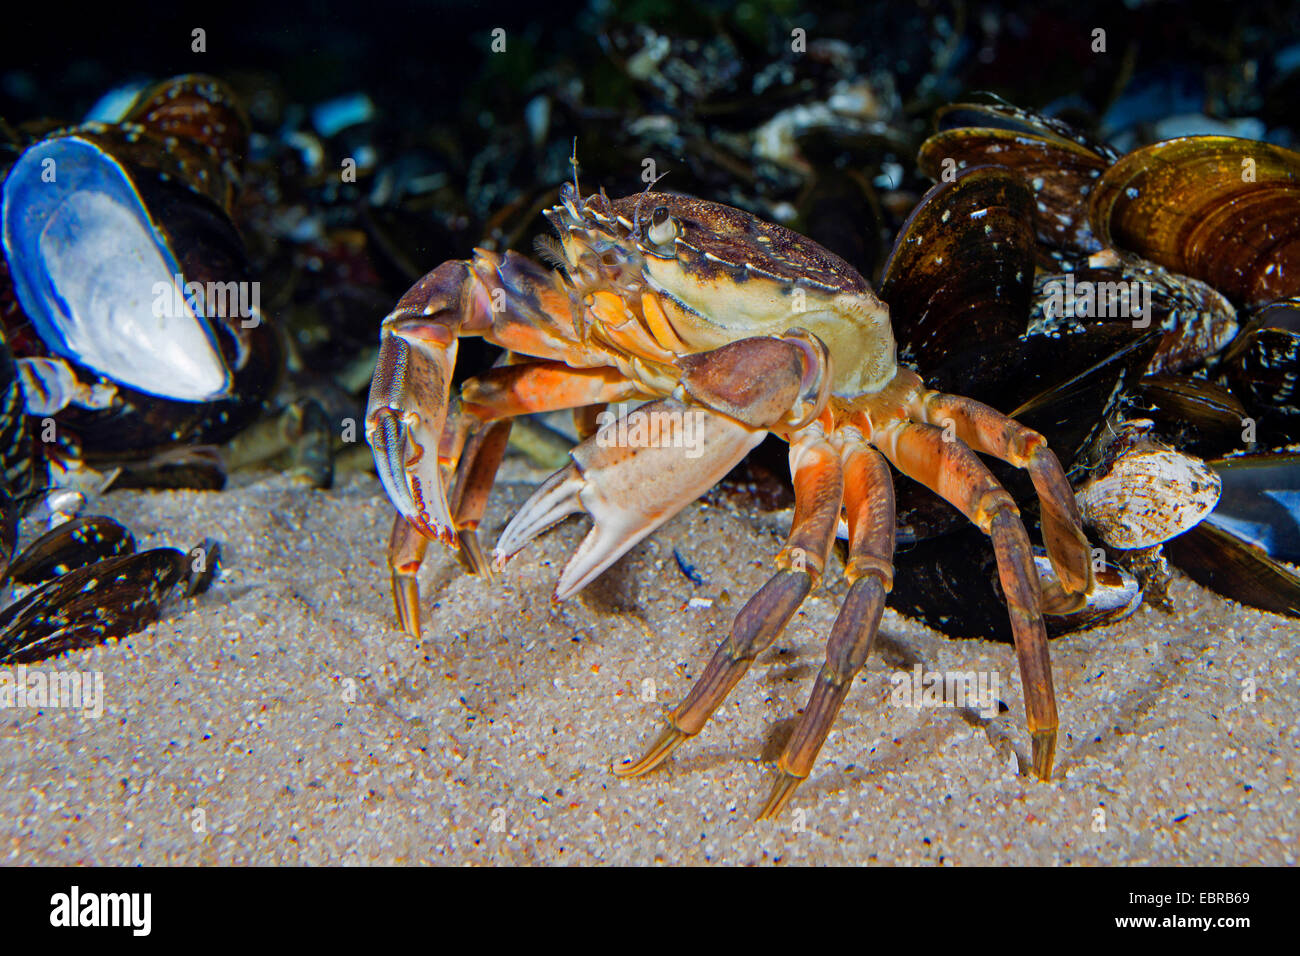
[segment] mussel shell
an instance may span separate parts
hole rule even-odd
[[[1232,391],[1214,382],[1181,375],[1146,375],[1138,384],[1129,407],[1157,422],[1163,435],[1179,448],[1202,457],[1213,457],[1240,448],[1247,411]]]
[[[1192,136],[1160,142],[1125,155],[1104,173],[1092,192],[1089,215],[1093,232],[1103,243],[1130,250],[1174,271],[1206,282],[1238,303],[1255,304],[1300,293],[1300,154],[1266,143],[1223,136]]]
[[[182,489],[220,491],[226,486],[226,466],[220,451],[213,445],[185,445],[164,450],[152,457],[121,460],[119,473],[113,484],[113,489]]]
[[[188,552],[189,566],[183,580],[182,596],[191,597],[207,592],[221,569],[222,547],[218,540],[209,537],[204,539]]]
[[[1292,298],[1271,303],[1257,311],[1224,356],[1223,363],[1228,379],[1251,413],[1260,417],[1260,430],[1266,433],[1259,441],[1278,444],[1300,440],[1300,299]]]
[[[1128,324],[1137,329],[1160,329],[1165,333],[1148,369],[1151,373],[1174,372],[1197,365],[1218,352],[1239,332],[1236,311],[1223,295],[1203,282],[1170,272],[1156,264],[1127,253],[1106,250],[1073,265],[1069,272],[1040,272],[1036,275],[1030,325],[1031,332],[1108,322]]]
[[[800,197],[797,208],[799,216],[794,228],[847,261],[866,277],[875,275],[886,255],[884,218],[879,199],[869,181],[855,170],[841,170],[829,167],[819,172],[814,182]]]
[[[19,503],[0,485],[0,581],[8,572],[9,564],[17,546],[18,536]]]
[[[7,496],[17,499],[29,494],[44,481],[45,459],[35,448],[35,436],[31,433],[26,412],[26,400],[16,364],[4,340],[0,334],[0,483]]]
[[[1033,200],[1027,185],[1016,175],[994,167],[977,167],[962,172],[954,181],[936,184],[925,196],[902,227],[883,272],[880,295],[889,305],[894,333],[905,361],[913,362],[923,370],[976,346],[1013,340],[1025,331],[1034,272]]]
[[[941,131],[969,128],[1006,130],[1023,136],[1032,137],[1067,148],[1075,148],[1094,155],[1108,164],[1119,158],[1114,149],[1104,142],[1063,121],[1000,101],[986,104],[966,102],[949,104],[936,110],[935,127]]]
[[[1109,163],[1108,159],[1072,142],[1045,138],[1010,129],[980,128],[949,129],[931,136],[921,147],[917,158],[920,169],[931,178],[938,181],[945,173],[946,160],[953,159],[957,169],[986,165],[1001,167],[1020,175],[1031,188],[1036,207],[1035,227],[1038,238],[1048,245],[1077,254],[1088,254],[1102,249],[1101,243],[1093,236],[1087,214],[1087,200],[1092,187]]]
[[[0,613],[0,664],[30,663],[110,639],[125,637],[140,630],[157,620],[165,603],[189,575],[189,559],[185,553],[172,548],[163,548],[112,558],[74,570],[42,586]]]
[[[1261,549],[1273,559],[1300,565],[1300,452],[1283,452],[1239,456],[1208,462],[1223,482],[1220,502],[1207,521],[1251,545]]]
[[[169,288],[176,274],[198,282],[198,275],[184,271],[178,249],[193,235],[202,246],[204,233],[170,232],[164,224],[171,217],[171,200],[178,189],[186,202],[203,202],[187,190],[126,166],[99,145],[78,135],[45,139],[25,151],[3,182],[3,247],[19,302],[45,345],[56,355],[84,364],[110,380],[191,401],[206,401],[227,393],[231,374],[218,346],[212,324],[190,311],[164,318],[156,315],[157,284]],[[175,375],[158,375],[158,364],[175,369]],[[142,361],[141,355],[151,355],[156,362]]]
[[[14,169],[6,176],[5,191],[24,194],[5,213],[19,219],[27,209],[39,218],[18,233],[35,236],[42,225],[33,199],[74,185],[79,174],[87,190],[105,189],[148,235],[168,269],[208,288],[215,282],[228,291],[252,278],[244,245],[229,216],[238,192],[249,136],[249,122],[227,86],[209,76],[190,75],[172,78],[143,91],[119,124],[89,123],[62,129],[31,128],[37,139],[27,152],[58,152],[55,182],[15,186]],[[258,413],[277,384],[282,364],[281,343],[265,321],[230,316],[198,320],[211,363],[225,366],[224,384],[201,395],[192,394],[198,386],[176,387],[186,375],[149,374],[148,369],[171,364],[151,361],[147,337],[135,361],[141,370],[122,374],[101,366],[100,371],[119,384],[119,404],[101,412],[71,410],[59,416],[60,434],[90,457],[108,458],[190,440],[221,442]],[[80,368],[83,381],[96,381],[93,364],[42,318],[41,298],[23,300],[32,308],[4,316],[23,354],[58,353]],[[6,255],[17,285],[41,289],[48,278],[39,247],[10,236],[6,230]],[[144,314],[133,321],[154,322],[152,289],[143,289],[131,297],[143,300]],[[8,284],[0,276],[0,306],[6,302]],[[31,321],[43,332],[39,343],[26,322]],[[100,284],[93,287],[102,300],[106,293]],[[117,267],[105,266],[106,275],[115,275]],[[118,348],[129,363],[132,351]],[[195,398],[216,398],[200,405]]]
[[[56,527],[28,546],[10,565],[9,576],[16,583],[32,585],[41,583],[98,561],[135,552],[135,541],[129,530],[113,519],[101,515],[89,518],[77,518]]]
[[[246,323],[238,316],[198,320],[210,342],[214,364],[218,363],[226,380],[217,387],[215,400],[197,402],[198,394],[179,400],[148,393],[119,381],[119,403],[102,410],[69,408],[58,416],[61,425],[68,427],[88,458],[111,458],[161,446],[192,441],[222,442],[258,414],[277,386],[282,363],[280,342],[260,314]],[[123,205],[132,202],[157,238],[159,248],[170,260],[167,267],[184,276],[186,281],[204,284],[247,281],[251,273],[240,237],[226,214],[216,205],[178,180],[117,162],[96,142],[73,136],[41,143],[31,149],[60,153],[65,143],[79,156],[113,170],[117,178],[110,181]],[[43,340],[55,351],[80,366],[82,356],[64,340],[58,328],[39,324],[47,279],[37,251],[28,249],[20,240],[9,241],[24,229],[6,217],[6,246],[11,268],[18,262],[24,279],[18,283],[27,316],[37,322]],[[159,376],[154,365],[136,360],[138,373],[164,387],[176,377]],[[136,305],[148,323],[152,301],[147,293]],[[67,162],[59,163],[60,176],[72,175]],[[17,167],[6,181],[7,198],[14,179]],[[84,376],[92,381],[96,370],[88,369]],[[112,379],[112,368],[102,368]]]
[[[138,126],[164,143],[171,165],[159,171],[176,175],[193,188],[205,194],[227,212],[231,210],[241,184],[242,171],[248,149],[250,123],[232,91],[222,82],[210,76],[191,74],[167,79],[143,91],[128,112],[121,127],[128,131]],[[155,148],[124,153],[146,169],[161,155]]]
[[[1200,584],[1238,602],[1292,617],[1300,617],[1300,578],[1294,571],[1274,560],[1262,549],[1254,546],[1210,521],[1204,521],[1188,532],[1163,545],[1169,560]]]

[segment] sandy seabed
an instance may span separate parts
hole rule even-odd
[[[1047,786],[1021,774],[1029,746],[1013,649],[1006,644],[952,639],[887,610],[876,651],[855,684],[813,773],[780,820],[754,822],[773,780],[771,766],[806,699],[845,586],[838,563],[700,736],[643,779],[622,781],[609,769],[650,742],[664,711],[688,690],[744,600],[766,580],[781,539],[768,520],[698,503],[687,509],[571,601],[553,604],[550,591],[587,524],[572,518],[524,550],[492,586],[463,572],[452,554],[432,549],[422,576],[425,635],[418,642],[395,629],[384,551],[392,513],[375,478],[355,474],[325,493],[266,472],[240,476],[222,493],[114,492],[92,508],[128,523],[144,547],[220,539],[226,567],[211,590],[133,637],[34,666],[104,672],[106,706],[97,720],[69,710],[0,710],[0,859],[7,863],[539,863],[1294,864],[1300,843],[1300,804],[1294,782],[1300,759],[1300,622],[1234,604],[1178,576],[1173,615],[1145,608],[1125,622],[1059,638],[1052,645],[1062,725],[1055,780]],[[964,709],[898,707],[889,675],[919,665],[930,671],[998,671],[1006,710],[990,720]],[[483,526],[489,544],[539,475],[510,459]],[[674,548],[704,581],[696,586],[679,571]]]

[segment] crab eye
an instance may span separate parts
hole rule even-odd
[[[676,239],[679,233],[678,224],[671,216],[666,206],[660,206],[655,208],[652,214],[650,227],[647,231],[647,237],[654,245],[665,245]]]

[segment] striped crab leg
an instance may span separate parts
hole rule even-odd
[[[737,614],[727,638],[719,645],[704,672],[681,703],[668,714],[666,727],[640,759],[615,767],[615,773],[622,777],[638,776],[655,768],[686,740],[697,735],[761,653],[775,641],[818,580],[829,557],[838,524],[844,485],[839,457],[819,423],[812,424],[791,443],[790,458],[796,496],[795,515],[787,543],[776,558],[777,571]]]
[[[778,779],[757,818],[770,819],[781,812],[800,783],[807,778],[855,678],[871,653],[893,577],[892,565],[895,539],[895,511],[892,475],[884,458],[866,444],[858,430],[844,427],[835,437],[840,440],[844,481],[844,508],[849,528],[849,552],[844,574],[851,587],[834,623],[826,651],[826,661],[816,679],[812,694],[777,764]]]
[[[952,423],[957,438],[975,451],[988,454],[1028,472],[1039,499],[1044,542],[1058,581],[1044,591],[1044,613],[1067,613],[1082,607],[1094,585],[1089,545],[1082,529],[1082,522],[1074,493],[1055,454],[1049,449],[1044,436],[984,404],[964,397],[926,390],[917,397],[912,410],[914,420],[940,426]]]
[[[948,501],[991,537],[1012,627],[1024,691],[1034,773],[1042,780],[1050,779],[1055,755],[1058,719],[1046,632],[1042,616],[1042,594],[1029,540],[1013,499],[965,442],[945,440],[944,429],[934,425],[895,419],[882,424],[869,439],[897,468]]]

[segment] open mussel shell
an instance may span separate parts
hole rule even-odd
[[[1105,244],[1130,250],[1175,272],[1202,280],[1240,304],[1256,304],[1300,293],[1300,154],[1268,143],[1223,136],[1194,136],[1164,141],[1135,151],[1120,159],[1104,173],[1091,193],[1089,216],[1094,234]]]
[[[74,135],[38,142],[23,153],[5,178],[3,190],[3,232],[5,252],[19,302],[43,342],[53,353],[84,365],[95,373],[142,392],[181,401],[205,402],[228,396],[233,376],[218,344],[215,327],[181,295],[173,295],[182,268],[172,240],[146,204],[138,178],[97,144]]]
[[[89,518],[77,518],[56,527],[28,546],[10,565],[9,577],[19,584],[36,585],[104,559],[134,553],[135,541],[129,530],[113,519],[101,515]]]
[[[169,598],[187,583],[192,560],[185,553],[173,548],[161,548],[108,559],[69,572],[40,587],[0,613],[0,664],[30,663],[110,639],[131,635],[157,620]]]
[[[1261,442],[1281,444],[1300,440],[1300,298],[1291,298],[1267,304],[1257,311],[1225,354],[1223,363],[1228,379],[1251,413],[1260,417]]]
[[[107,409],[69,408],[58,416],[89,457],[120,454],[194,440],[223,441],[255,415],[278,381],[282,346],[260,312],[260,284],[253,280],[244,245],[230,217],[248,136],[247,122],[226,89],[212,78],[186,75],[145,90],[120,124],[89,123],[52,132],[27,146],[6,173],[2,191],[4,253],[22,328],[23,354],[51,354],[67,362],[86,383],[108,383],[118,388],[117,400]]]
[[[894,586],[888,597],[888,605],[951,636],[1012,641],[1013,636],[999,579],[995,555],[984,533],[970,526],[950,534],[927,541],[897,553]],[[1138,607],[1143,593],[1134,578],[1122,569],[1108,565],[1095,575],[1097,584],[1084,609],[1067,615],[1044,615],[1049,634],[1055,635],[1122,619]],[[1054,580],[1054,573],[1045,554],[1036,548],[1035,562],[1040,578],[1046,585]]]
[[[939,364],[950,355],[975,346],[1011,340],[1025,332],[1034,271],[1035,247],[1030,189],[1015,175],[991,166],[965,170],[951,182],[941,182],[927,193],[903,225],[882,274],[881,297],[888,303],[895,336],[905,360],[925,368]]]
[[[1039,238],[1046,244],[1076,254],[1088,254],[1101,249],[1101,243],[1093,236],[1087,214],[1087,200],[1094,183],[1113,160],[1113,153],[1105,152],[1066,127],[1058,128],[1017,120],[987,109],[960,103],[941,111],[936,119],[942,130],[927,139],[918,152],[918,164],[925,174],[936,181],[951,177],[951,171],[984,165],[998,166],[1021,176],[1032,191],[1036,209],[1035,227]]]
[[[281,365],[280,344],[261,314],[259,287],[251,276],[240,237],[221,208],[177,180],[124,164],[92,140],[74,135],[39,142],[25,152],[4,180],[4,249],[22,310],[49,351],[119,386],[118,401],[103,411],[70,407],[59,419],[77,435],[87,457],[194,440],[221,442],[253,417],[276,386]],[[55,183],[41,183],[42,169],[57,169]]]

